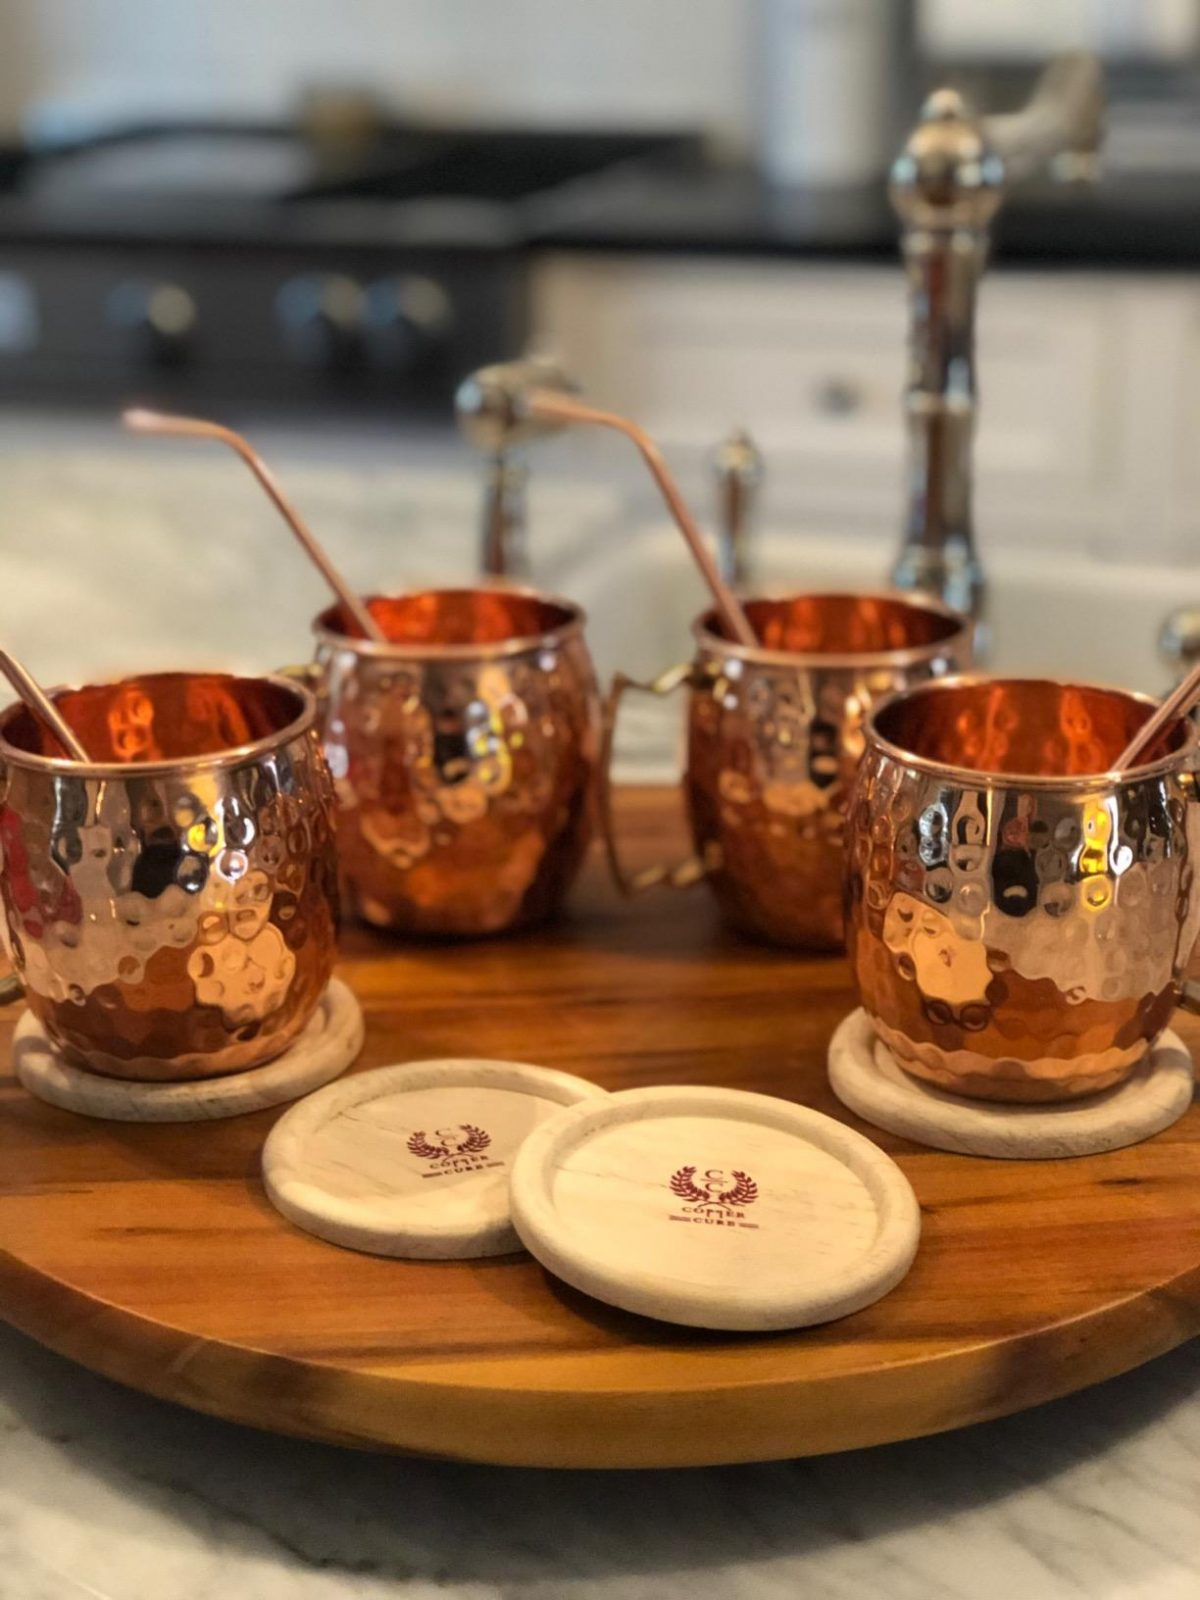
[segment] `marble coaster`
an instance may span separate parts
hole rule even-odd
[[[333,977],[307,1027],[285,1053],[267,1064],[241,1073],[190,1082],[138,1082],[102,1076],[70,1063],[48,1039],[38,1020],[28,1013],[20,1021],[14,1034],[13,1063],[17,1079],[32,1095],[57,1107],[95,1118],[129,1122],[180,1122],[224,1119],[297,1099],[340,1075],[356,1058],[363,1044],[364,1027],[361,1007],[348,985]]]
[[[1124,1083],[1072,1102],[1026,1106],[954,1096],[905,1072],[878,1039],[864,1010],[859,1008],[844,1019],[831,1040],[828,1055],[829,1081],[840,1102],[873,1125],[925,1145],[961,1154],[1012,1159],[1056,1159],[1102,1153],[1146,1140],[1176,1122],[1192,1103],[1195,1080],[1193,1060],[1179,1035],[1165,1031],[1143,1062]]]

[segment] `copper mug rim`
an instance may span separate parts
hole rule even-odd
[[[115,689],[124,684],[178,678],[207,678],[249,684],[267,684],[291,696],[299,705],[298,714],[280,728],[257,739],[204,754],[149,761],[75,761],[62,757],[44,756],[10,743],[5,732],[17,717],[30,714],[22,701],[15,701],[0,712],[0,759],[8,764],[57,777],[104,779],[151,778],[203,771],[221,770],[250,762],[301,737],[317,723],[318,701],[310,689],[298,680],[280,673],[242,674],[203,669],[134,673],[95,682],[57,685],[47,692],[52,701],[62,694],[91,689]]]
[[[889,649],[840,651],[810,650],[794,651],[744,645],[720,633],[716,609],[709,607],[694,620],[691,630],[696,643],[709,650],[753,664],[832,669],[901,669],[925,663],[972,634],[974,625],[970,618],[932,596],[898,591],[864,589],[796,590],[779,587],[740,597],[744,607],[753,607],[754,603],[809,600],[885,602],[943,620],[947,625],[945,632],[932,641]]]
[[[880,732],[878,722],[900,702],[957,690],[978,688],[989,685],[1036,684],[1057,689],[1076,689],[1114,696],[1145,706],[1148,715],[1158,708],[1159,701],[1143,692],[1097,682],[1030,676],[971,673],[950,675],[894,692],[878,701],[868,713],[863,727],[868,742],[897,763],[926,775],[945,779],[947,783],[979,790],[1019,787],[1068,794],[1154,778],[1179,770],[1182,760],[1195,750],[1200,736],[1191,718],[1182,715],[1172,727],[1177,740],[1174,748],[1155,760],[1117,773],[1111,769],[1085,774],[1052,774],[972,768],[949,763],[909,750]]]
[[[318,613],[311,626],[319,643],[367,658],[412,661],[469,661],[503,659],[546,647],[555,647],[583,633],[587,619],[585,609],[574,600],[529,586],[507,585],[465,584],[445,586],[433,585],[410,589],[366,594],[361,596],[369,608],[372,601],[391,601],[428,596],[500,595],[530,601],[563,614],[562,620],[544,629],[493,641],[449,643],[430,641],[378,641],[348,634],[336,625],[341,606],[335,603]]]

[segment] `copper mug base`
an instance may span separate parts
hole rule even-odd
[[[56,1046],[91,1071],[145,1082],[194,1080],[253,1069],[285,1051],[310,1020],[333,969],[336,943],[337,897],[332,785],[316,732],[316,704],[307,690],[283,678],[241,678],[209,673],[169,673],[56,692],[54,701],[93,759],[82,765],[47,754],[47,735],[22,705],[0,715],[0,883],[6,944],[18,977],[2,998],[24,997]]]
[[[873,1019],[876,1035],[906,1072],[946,1092],[976,1099],[1017,1104],[1052,1103],[1087,1097],[1122,1083],[1147,1056],[1151,1046],[1143,1040],[1128,1048],[1106,1048],[1078,1055],[1065,1061],[1049,1056],[1024,1060],[1015,1056],[986,1056],[970,1050],[948,1050],[915,1042],[879,1019]],[[1166,1008],[1168,1013],[1175,1008],[1173,1000]]]
[[[879,1037],[904,1069],[944,1090],[985,1100],[1025,1103],[1064,1101],[1096,1093],[1126,1080],[1168,1024],[1176,1005],[1196,1006],[1184,974],[1200,925],[1195,876],[1200,830],[1195,781],[1196,733],[1185,718],[1168,729],[1143,765],[1117,777],[1107,771],[1154,706],[1141,696],[1085,685],[966,677],[923,686],[878,707],[867,724],[867,748],[849,811],[849,953],[864,1007]]]
[[[316,684],[323,707],[323,734],[339,804],[338,846],[344,898],[351,913],[377,929],[424,938],[480,938],[529,926],[557,912],[581,864],[592,830],[594,780],[599,744],[599,702],[580,607],[519,588],[477,588],[367,597],[366,605],[387,636],[387,644],[348,636],[335,606],[317,618]]]
[[[812,594],[745,600],[745,611],[761,643],[753,649],[727,639],[713,611],[695,621],[696,657],[646,685],[617,674],[608,702],[602,800],[610,867],[621,892],[633,895],[660,884],[684,887],[705,879],[728,922],[744,934],[777,945],[818,952],[842,950],[844,943],[843,831],[846,799],[862,751],[864,718],[874,701],[898,689],[969,664],[972,624],[936,601],[908,595]],[[621,865],[607,784],[621,696],[631,688],[662,696],[681,688],[688,689],[688,749],[683,785],[696,855],[684,862],[629,875]]]

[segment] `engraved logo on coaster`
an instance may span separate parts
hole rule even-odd
[[[433,1169],[421,1175],[428,1178],[481,1171],[502,1166],[503,1161],[487,1158],[484,1153],[492,1143],[491,1137],[484,1128],[463,1123],[455,1127],[435,1129],[433,1135],[434,1143],[427,1139],[424,1130],[417,1130],[408,1138],[407,1147],[412,1155],[431,1163]]]
[[[671,1176],[668,1187],[677,1198],[685,1203],[678,1212],[669,1213],[671,1221],[757,1230],[758,1224],[746,1221],[746,1208],[758,1200],[758,1185],[749,1174],[741,1170],[708,1169],[697,1180],[697,1167],[684,1165]]]

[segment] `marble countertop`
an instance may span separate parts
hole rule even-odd
[[[330,603],[327,590],[256,483],[229,451],[193,441],[133,438],[112,421],[17,418],[0,410],[0,542],[5,586],[4,641],[47,685],[171,667],[225,667],[254,673],[311,658],[310,619]],[[349,582],[368,592],[477,581],[483,480],[476,460],[449,432],[398,438],[365,426],[360,428],[250,429],[254,439]],[[528,498],[528,542],[540,588],[558,590],[580,549],[592,547],[622,523],[621,493],[544,470],[531,480]]]
[[[1200,1593],[1200,1340],[1107,1385],[1018,1416],[922,1441],[785,1464],[656,1473],[559,1473],[460,1466],[367,1455],[261,1434],[148,1399],[72,1366],[7,1329],[0,1329],[0,1592],[4,1600],[414,1600],[859,1600],[1067,1600],[1195,1600]]]

